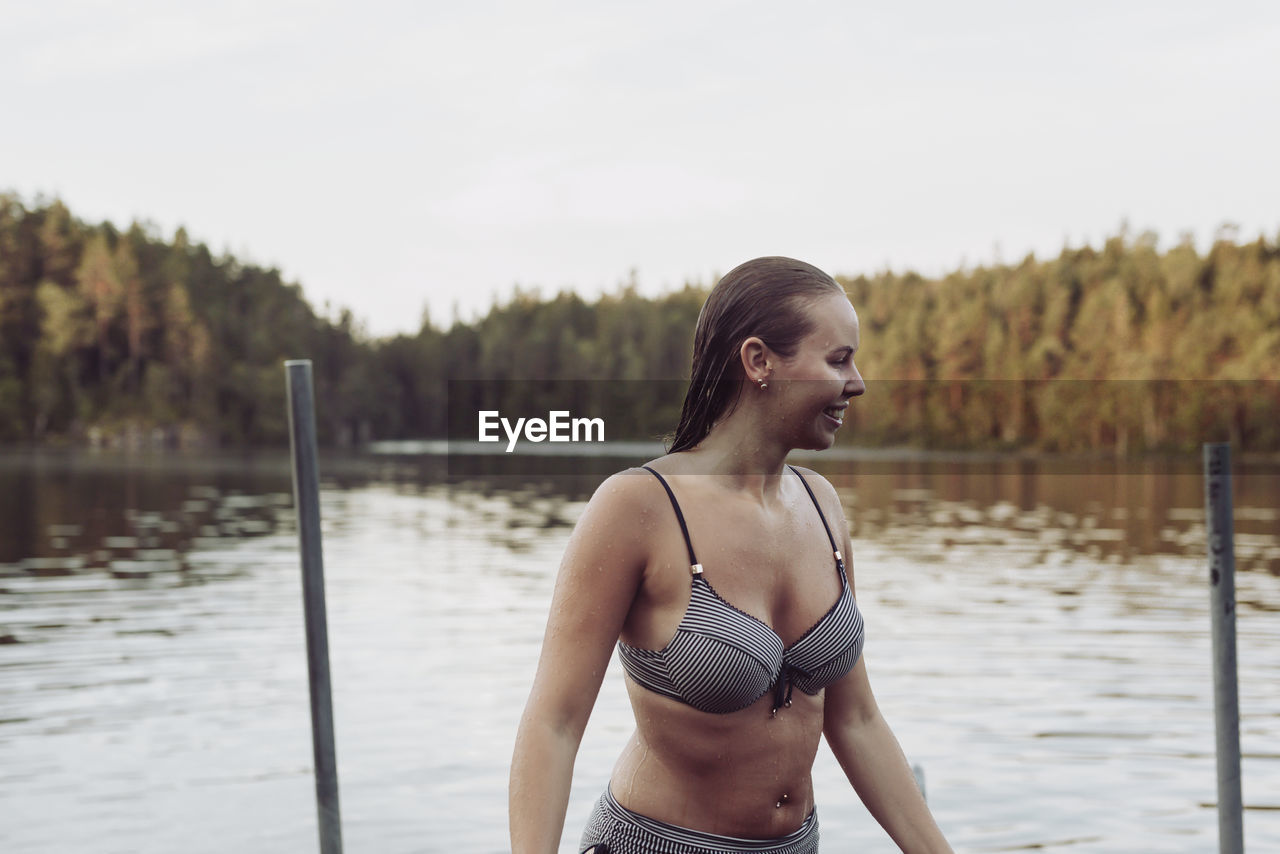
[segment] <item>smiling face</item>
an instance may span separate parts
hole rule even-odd
[[[789,443],[796,448],[818,450],[830,447],[841,424],[850,399],[865,392],[865,384],[853,360],[860,343],[860,329],[857,314],[844,294],[833,294],[815,299],[804,309],[813,329],[801,342],[794,356],[779,358],[768,382],[770,391],[777,385],[776,405],[787,429]]]

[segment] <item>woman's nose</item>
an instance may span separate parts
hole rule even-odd
[[[866,388],[865,383],[859,371],[854,367],[852,371],[852,375],[846,385],[846,391],[853,397],[860,396],[865,393]]]

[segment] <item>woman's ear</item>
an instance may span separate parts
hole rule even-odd
[[[767,379],[772,367],[770,360],[773,354],[760,338],[753,336],[744,340],[739,351],[741,365],[748,382],[758,382]]]

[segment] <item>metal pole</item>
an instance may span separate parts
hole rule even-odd
[[[1229,444],[1205,443],[1203,447],[1210,588],[1214,673],[1219,833],[1219,851],[1223,854],[1241,854],[1243,850],[1243,816],[1237,673],[1233,533],[1233,517]]]
[[[341,854],[342,850],[333,713],[332,709],[321,540],[316,431],[310,359],[285,361],[287,379],[294,493],[300,544],[309,675],[314,764],[321,854]]]

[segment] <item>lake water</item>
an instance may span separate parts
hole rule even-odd
[[[930,804],[957,851],[1202,852],[1216,850],[1214,734],[1202,486],[1197,459],[1129,465],[988,458],[880,456],[808,459],[837,485],[852,525],[857,593],[868,623],[867,661],[878,699],[911,760],[924,769]],[[13,453],[0,456],[0,852],[293,852],[317,850],[300,583],[287,456],[147,457]],[[551,461],[541,475],[446,478],[438,460],[322,459],[325,551],[344,839],[347,852],[506,851],[506,776],[516,724],[532,677],[556,567],[569,530],[601,475],[636,460]],[[1258,461],[1235,467],[1241,729],[1247,850],[1280,850],[1280,467]],[[632,726],[620,670],[614,661],[579,753],[562,851],[569,851]],[[814,772],[825,851],[886,852],[896,849],[864,811],[825,749]]]

